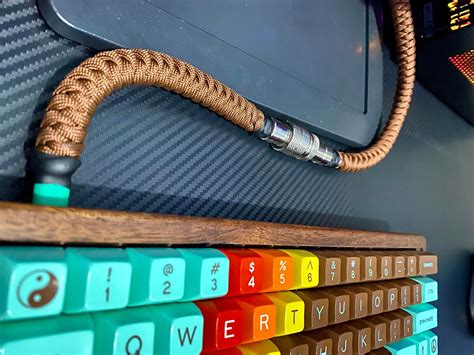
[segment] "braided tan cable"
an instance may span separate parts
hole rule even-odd
[[[100,53],[86,60],[68,74],[53,93],[41,124],[41,129],[36,142],[36,147],[38,151],[59,156],[79,157],[82,151],[88,125],[98,105],[113,91],[129,85],[155,85],[179,94],[211,110],[244,129],[252,132],[260,129],[264,120],[264,114],[251,103],[228,87],[187,63],[162,53],[141,49],[119,49]]]
[[[228,87],[187,63],[162,53],[140,49],[119,49],[100,53],[82,63],[67,75],[54,92],[41,124],[41,129],[36,142],[36,147],[39,152],[60,156],[79,157],[82,151],[87,128],[96,109],[103,99],[116,90],[129,85],[153,85],[172,91],[206,107],[249,132],[258,131],[263,126],[265,115],[251,103]],[[365,151],[354,153],[339,152],[340,162],[338,167],[342,171],[355,172],[369,168],[380,162],[389,152],[397,138],[407,114],[413,92],[415,77],[415,61],[416,57],[414,29],[409,0],[391,0],[392,13],[396,36],[398,63],[398,78],[397,89],[389,119],[382,133],[372,146]]]
[[[356,172],[370,168],[379,163],[389,153],[395,142],[406,118],[412,97],[415,80],[415,71],[416,57],[415,36],[413,22],[409,0],[391,0],[392,14],[396,39],[398,66],[397,89],[389,119],[383,131],[374,144],[364,151],[356,153],[349,153],[339,152],[341,160],[339,167],[340,171]]]

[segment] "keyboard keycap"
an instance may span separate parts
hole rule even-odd
[[[383,347],[387,342],[387,323],[386,321],[375,316],[370,316],[361,320],[352,321],[357,324],[360,322],[365,325],[369,326],[371,330],[371,349],[377,349]]]
[[[432,329],[438,326],[437,319],[437,308],[430,304],[427,303],[423,304],[417,304],[403,309],[413,316],[413,333],[416,334]]]
[[[328,311],[329,317],[329,324],[335,324],[345,322],[349,320],[350,316],[350,296],[345,292],[343,288],[327,288],[329,289],[320,290],[316,291],[327,297],[329,301],[329,307]]]
[[[348,322],[341,325],[342,329],[352,332],[353,336],[353,350],[354,354],[364,354],[369,352],[371,348],[370,343],[371,345],[371,330],[369,326],[360,322]]]
[[[196,301],[195,303],[199,308],[204,318],[204,331],[203,350],[216,350],[236,346],[242,343],[243,331],[243,310],[234,299],[228,298],[204,301]]]
[[[413,280],[421,285],[421,298],[423,303],[438,301],[438,282],[435,280],[428,277],[415,277],[411,279]]]
[[[134,306],[176,301],[181,299],[184,294],[185,262],[183,257],[177,250],[170,248],[128,248],[127,251],[132,267],[132,273],[130,290],[129,305]]]
[[[62,248],[54,247],[23,247],[5,246],[0,248],[0,320],[32,318],[59,314],[63,307],[67,269],[65,259],[65,254]]]
[[[386,312],[378,316],[387,321],[387,338],[389,343],[399,341],[402,337],[402,320],[398,317],[390,312]]]
[[[315,290],[305,290],[303,291],[297,291],[294,293],[304,301],[305,309],[304,330],[309,330],[321,328],[327,326],[329,322],[329,300],[327,296]]]
[[[399,341],[391,344],[386,345],[385,348],[390,351],[391,354],[396,355],[413,355],[417,354],[417,349],[416,347],[412,342],[407,339],[403,339]]]
[[[266,295],[275,305],[277,314],[276,331],[276,336],[280,336],[300,332],[304,329],[304,310],[305,306],[303,301],[294,293],[288,291],[284,292],[270,293]]]
[[[76,315],[72,316],[59,316],[37,320],[29,320],[9,322],[1,325],[0,338],[0,354],[75,354],[79,355],[86,354],[92,354],[94,337],[93,328],[93,323],[89,315]]]
[[[293,258],[281,250],[271,249],[253,249],[256,253],[262,257],[263,263],[263,285],[262,292],[269,292],[287,290],[293,286]]]
[[[360,289],[368,293],[368,314],[373,315],[378,314],[383,312],[385,302],[384,291],[378,287],[374,284],[368,283],[357,285],[353,287],[356,289]]]
[[[258,342],[241,345],[237,348],[241,351],[243,355],[281,355],[281,354],[278,348],[274,343],[269,340],[263,340]]]
[[[202,313],[196,305],[190,302],[188,303],[182,303],[151,306],[149,308],[152,318],[155,324],[155,353],[160,354],[199,354],[203,348],[204,320]]]
[[[316,287],[319,282],[319,260],[314,254],[304,250],[290,249],[283,249],[283,251],[289,255],[293,258],[294,270],[294,281],[292,289],[309,288]]]
[[[298,334],[293,334],[295,335],[278,337],[271,339],[271,340],[277,347],[282,355],[309,355],[309,347],[308,343],[305,338],[302,337]]]
[[[138,353],[143,354],[153,354],[154,348],[154,344],[155,326],[152,320],[151,315],[145,308],[131,308],[122,310],[92,313],[92,317],[94,324],[94,354],[134,354]]]
[[[321,329],[320,331],[323,336],[326,336],[332,339],[333,347],[333,354],[351,354],[353,347],[353,333],[338,325],[325,328]]]
[[[404,338],[413,335],[413,318],[410,314],[405,311],[401,309],[394,311],[391,313],[393,314],[399,318],[401,322],[401,336]]]
[[[109,310],[123,308],[128,304],[132,268],[127,255],[124,250],[117,248],[96,248],[89,247],[85,248],[70,248],[66,249],[68,272],[64,313],[74,313],[90,311]]]
[[[421,336],[428,340],[428,355],[438,355],[438,336],[434,333],[431,331],[426,331],[424,332],[419,334],[419,336]]]
[[[314,250],[310,251],[317,256],[319,260],[319,286],[328,286],[337,285],[341,283],[341,257],[334,255],[334,253],[322,251]]]
[[[229,280],[229,291],[227,296],[231,296],[248,294],[252,294],[260,292],[263,286],[263,260],[258,254],[251,250],[239,248],[232,249],[220,249],[227,257],[230,263]]]
[[[185,284],[184,295],[181,301],[189,301],[201,299],[216,298],[226,295],[228,291],[229,269],[229,260],[223,253],[216,249],[208,248],[183,248],[177,250],[182,254],[186,261]]]
[[[258,295],[253,295],[237,297],[235,300],[242,309],[243,313],[243,325],[244,323],[242,341],[243,343],[254,342],[270,338],[274,336],[276,332],[276,308],[269,298],[263,294]]]
[[[302,336],[307,340],[309,347],[309,353],[317,355],[329,355],[333,353],[332,351],[333,347],[333,341],[329,336],[321,334],[320,330],[313,330],[306,332],[302,333]]]
[[[416,354],[419,355],[428,355],[429,353],[428,344],[428,340],[425,338],[420,335],[422,334],[413,335],[410,339],[406,339],[410,342],[415,345],[416,349]]]
[[[356,252],[355,254],[360,257],[361,264],[360,268],[361,268],[361,282],[368,281],[373,281],[377,280],[378,271],[377,266],[377,257],[375,254],[368,252]]]
[[[426,275],[435,274],[438,272],[437,257],[436,255],[426,254],[419,255],[419,275]]]

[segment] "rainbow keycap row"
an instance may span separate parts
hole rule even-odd
[[[339,285],[433,274],[437,272],[437,256],[425,253],[394,251],[345,251],[280,249],[206,248],[125,248],[1,246],[0,254],[0,321],[6,321],[47,316],[119,309],[131,306],[139,306],[175,302],[182,302],[223,297]]]
[[[136,353],[145,354],[193,354],[213,352],[225,349],[247,353],[260,353],[260,346],[282,348],[296,343],[284,341],[290,335],[298,333],[305,336],[307,347],[331,347],[334,354],[345,353],[344,349],[356,349],[356,353],[363,353],[398,341],[402,338],[430,330],[437,326],[437,309],[429,303],[423,303],[425,288],[431,289],[429,300],[437,300],[437,287],[433,287],[436,281],[430,279],[417,285],[422,289],[419,298],[413,281],[396,284],[386,281],[369,284],[361,284],[359,288],[346,291],[347,286],[323,290],[288,291],[188,302],[127,308],[118,310],[51,317],[40,319],[5,322],[0,324],[0,353],[11,354],[45,353],[110,354]],[[404,286],[408,286],[408,293],[403,295]],[[296,345],[301,345],[301,339],[297,339]],[[397,294],[392,297],[392,289]],[[317,343],[312,344],[307,338]]]

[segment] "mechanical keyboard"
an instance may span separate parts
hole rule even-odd
[[[280,244],[278,237],[262,242],[242,243],[246,236],[228,238],[224,233],[212,235],[221,242],[204,245],[200,242],[183,243],[183,236],[164,242],[160,228],[175,223],[184,224],[211,242],[203,227],[210,219],[182,217],[177,223],[174,216],[160,216],[156,223],[157,230],[144,244],[120,238],[116,243],[100,243],[100,236],[114,230],[100,228],[124,213],[88,213],[90,229],[80,229],[75,235],[63,236],[60,228],[67,220],[79,222],[86,215],[83,210],[36,207],[0,203],[0,354],[295,354],[438,354],[438,337],[431,331],[437,327],[437,308],[431,304],[438,299],[438,282],[429,276],[437,273],[437,257],[425,251],[423,237],[390,233],[378,240],[375,232],[333,230],[313,227],[293,226],[294,244]],[[215,220],[214,229],[223,231],[235,222],[243,230],[258,229],[263,236],[268,228],[286,228],[281,225],[251,222]],[[336,234],[351,235],[351,239],[373,239],[373,245],[353,247],[341,236],[339,242],[323,240]],[[60,226],[49,228],[49,238],[45,238],[41,220],[47,216],[62,218]],[[313,231],[312,244],[307,243],[304,234]],[[140,225],[143,214],[130,214]],[[7,219],[12,210],[18,216],[15,221]],[[89,243],[94,236],[97,243]]]

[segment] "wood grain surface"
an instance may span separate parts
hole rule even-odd
[[[88,209],[47,207],[16,203],[0,202],[0,243],[66,244],[135,245],[181,245],[185,244],[202,245],[234,245],[303,247],[386,249],[406,249],[425,250],[426,242],[424,237],[417,235],[328,228],[213,218],[192,217],[156,214],[122,212]]]

